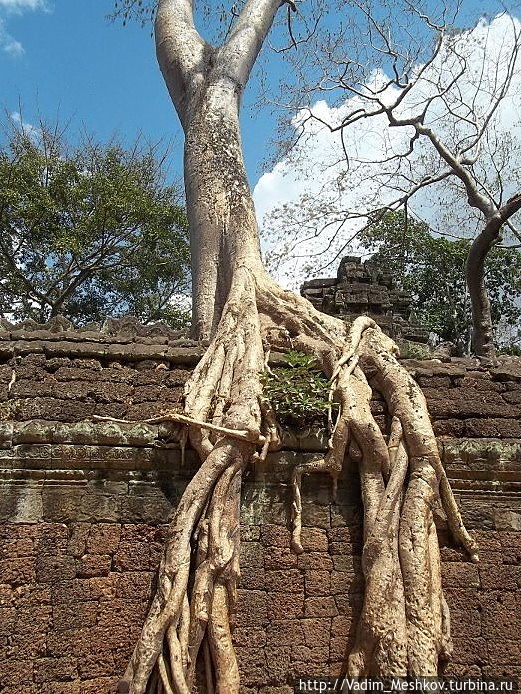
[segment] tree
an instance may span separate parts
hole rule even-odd
[[[187,225],[178,190],[164,184],[163,159],[153,147],[140,147],[138,143],[128,152],[115,141],[103,147],[86,138],[76,149],[69,149],[60,131],[43,126],[38,130],[12,124],[7,141],[0,151],[0,311],[5,318],[30,319],[42,322],[60,313],[79,324],[102,320],[106,316],[131,312],[145,322],[163,319],[177,327],[187,321],[186,311],[179,307],[178,295],[187,291],[189,254]]]
[[[280,445],[274,414],[262,390],[261,376],[270,348],[294,348],[315,357],[340,405],[329,452],[320,460],[295,467],[292,473],[294,500],[292,549],[301,553],[300,479],[303,473],[324,472],[337,478],[352,441],[351,455],[359,455],[366,539],[363,558],[366,592],[357,640],[348,662],[349,674],[437,674],[439,657],[451,651],[447,607],[441,590],[439,552],[432,512],[433,501],[440,497],[454,534],[477,560],[475,543],[466,532],[442,466],[421,390],[396,359],[396,347],[369,318],[358,318],[348,330],[341,320],[317,312],[308,301],[278,286],[263,268],[254,210],[244,168],[239,127],[239,106],[248,76],[279,9],[281,0],[246,0],[220,47],[206,43],[195,28],[192,0],[158,0],[155,22],[156,49],[160,67],[185,133],[185,182],[191,238],[194,303],[193,329],[196,337],[210,342],[186,387],[184,415],[171,413],[159,418],[186,423],[190,440],[202,463],[186,488],[172,520],[159,570],[157,590],[119,690],[133,694],[162,691],[188,694],[193,690],[197,657],[202,648],[209,688],[220,694],[239,692],[239,675],[231,637],[230,616],[234,614],[239,570],[239,510],[241,478],[244,467]],[[369,410],[371,390],[365,374],[370,374],[372,385],[384,394],[394,419],[388,442],[382,435]],[[139,0],[128,0],[121,10],[128,15],[144,6]]]
[[[521,184],[518,173],[519,140],[508,132],[497,131],[498,116],[504,106],[507,114],[518,97],[516,87],[521,68],[521,23],[508,13],[499,14],[489,25],[481,20],[472,30],[454,31],[450,2],[427,8],[423,2],[389,2],[382,8],[371,0],[355,0],[351,3],[364,22],[366,40],[349,40],[345,35],[336,40],[317,37],[312,45],[317,54],[312,80],[303,91],[306,101],[301,101],[300,133],[305,135],[307,123],[313,122],[341,135],[338,156],[347,160],[343,174],[329,181],[337,191],[363,181],[366,198],[373,198],[375,206],[343,211],[332,193],[331,215],[338,226],[345,220],[367,219],[370,225],[382,217],[382,190],[386,209],[398,209],[430,186],[437,192],[444,183],[452,185],[454,206],[465,209],[467,219],[474,218],[478,226],[467,255],[465,274],[471,303],[473,330],[473,350],[478,356],[494,358],[493,319],[486,283],[487,260],[493,247],[502,240],[501,235],[514,238],[516,247],[521,235],[516,225],[516,217],[521,209]],[[353,154],[347,130],[362,122],[375,120],[385,127],[383,154],[374,160],[366,152],[368,139],[357,135],[361,150]],[[342,94],[349,99],[336,115],[336,122],[327,121],[308,105],[309,96],[322,92]],[[507,125],[513,131],[520,128],[515,107]],[[489,40],[487,25],[498,28],[502,40]],[[403,22],[397,21],[396,9],[400,7],[407,13]],[[352,23],[350,31],[360,34],[359,25]],[[445,220],[444,210],[439,208],[438,217]]]
[[[453,342],[459,356],[468,353],[470,346],[472,323],[469,298],[465,278],[465,265],[471,243],[469,239],[451,239],[433,236],[427,224],[398,211],[386,213],[380,222],[370,227],[360,235],[359,241],[364,248],[375,253],[373,259],[392,274],[401,288],[411,293],[413,310],[418,321],[445,341]],[[496,247],[489,254],[486,273],[486,280],[491,303],[491,313],[495,326],[518,323],[521,318],[521,308],[518,301],[521,287],[521,255],[519,251]]]

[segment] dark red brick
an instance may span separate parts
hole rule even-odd
[[[272,593],[267,595],[268,617],[271,620],[275,620],[294,619],[302,617],[304,613],[304,595],[302,591],[301,593]]]
[[[121,531],[120,525],[103,523],[97,524],[91,526],[87,542],[87,549],[89,553],[94,554],[110,555],[115,553],[118,547]]]
[[[54,657],[50,658],[45,658],[37,659],[34,663],[34,682],[48,682],[72,680],[76,678],[78,674],[77,667],[77,663],[76,659],[68,657],[63,657],[59,658]]]
[[[334,617],[338,615],[338,610],[333,597],[329,596],[330,597],[310,597],[305,599],[305,613],[306,617]]]
[[[79,578],[88,577],[108,576],[111,568],[111,557],[106,555],[96,554],[86,554],[77,561],[76,573]]]

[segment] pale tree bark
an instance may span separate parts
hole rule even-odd
[[[341,405],[338,420],[332,432],[330,449],[323,459],[293,470],[293,551],[302,552],[300,486],[301,474],[327,472],[336,480],[348,454],[360,460],[365,518],[364,572],[367,588],[356,646],[346,666],[353,675],[430,674],[437,671],[439,657],[446,652],[447,630],[442,628],[443,596],[439,579],[439,551],[433,520],[433,502],[441,501],[454,535],[476,559],[474,543],[465,531],[443,469],[422,392],[395,359],[397,348],[368,317],[358,318],[347,332],[344,322],[317,312],[310,303],[277,285],[263,269],[253,205],[244,168],[238,118],[241,95],[252,66],[279,8],[279,0],[247,0],[226,43],[218,49],[204,43],[194,28],[191,3],[186,0],[160,0],[156,23],[157,51],[161,68],[185,132],[185,176],[192,240],[194,284],[194,326],[196,336],[210,343],[185,388],[185,414],[167,413],[148,422],[176,421],[186,425],[190,442],[202,463],[187,487],[170,524],[159,572],[158,587],[118,692],[136,694],[186,694],[206,688],[208,694],[239,694],[239,668],[233,646],[232,635],[239,577],[239,510],[242,473],[247,465],[281,446],[275,415],[262,393],[261,377],[270,347],[299,349],[316,357]],[[373,386],[386,396],[394,424],[389,439],[381,433],[368,408]]]
[[[248,0],[229,38],[223,46],[215,48],[204,42],[194,28],[192,4],[187,0],[160,0],[156,19],[156,50],[161,70],[185,132],[184,169],[188,216],[191,233],[193,294],[193,319],[194,335],[199,339],[208,338],[216,328],[229,291],[234,268],[245,262],[260,270],[261,262],[258,230],[244,165],[239,122],[240,101],[251,69],[280,5],[280,0]]]

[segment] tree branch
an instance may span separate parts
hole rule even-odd
[[[499,213],[501,217],[501,223],[504,223],[516,213],[521,209],[521,193],[518,193],[512,197],[500,208]]]
[[[228,39],[218,51],[216,65],[217,70],[227,77],[240,88],[244,88],[250,72],[273,22],[278,9],[284,3],[279,0],[247,0]]]
[[[2,244],[0,244],[0,256],[3,256],[7,262],[15,276],[19,278],[27,290],[29,297],[36,301],[40,302],[42,306],[46,304],[51,306],[51,302],[48,296],[39,291],[30,281],[20,269],[17,265],[15,259],[11,256],[6,247]]]

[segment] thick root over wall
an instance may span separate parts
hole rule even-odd
[[[354,647],[345,666],[349,676],[436,676],[440,661],[451,656],[450,616],[441,587],[439,548],[432,508],[441,503],[454,536],[477,562],[476,546],[465,529],[443,468],[422,392],[396,359],[397,347],[369,318],[359,317],[347,332],[343,322],[318,312],[305,300],[280,288],[261,272],[259,278],[242,266],[235,271],[232,287],[214,338],[187,385],[184,416],[166,415],[162,418],[185,422],[191,443],[200,456],[201,464],[185,491],[171,523],[159,570],[158,587],[139,639],[118,690],[132,694],[190,694],[194,688],[197,667],[203,668],[207,694],[236,694],[239,690],[239,674],[232,639],[239,575],[239,514],[242,470],[280,445],[276,423],[268,402],[263,399],[260,377],[270,348],[293,347],[314,355],[331,382],[331,395],[340,405],[327,454],[320,460],[296,467],[293,472],[292,549],[300,553],[301,508],[300,483],[303,473],[328,472],[335,482],[348,455],[358,461],[364,509],[363,569],[365,580],[365,597]],[[393,419],[389,436],[384,438],[369,409],[373,387],[383,394]]]

